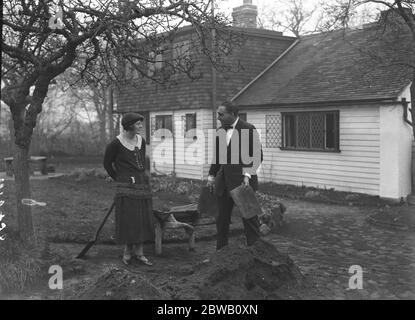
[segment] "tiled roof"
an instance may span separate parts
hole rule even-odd
[[[168,83],[164,85],[156,84],[145,78],[140,78],[135,82],[126,83],[121,86],[117,97],[117,112],[136,111],[152,111],[188,109],[211,108],[212,104],[212,70],[208,57],[201,55],[198,69],[201,73],[201,78],[193,81],[182,75],[176,79],[177,83]],[[229,99],[238,92],[268,65],[291,45],[295,38],[283,36],[277,32],[265,30],[233,28],[234,32],[242,32],[243,40],[241,47],[235,47],[232,55],[225,58],[232,70],[217,72],[216,98],[218,103]],[[191,27],[181,31],[181,37],[175,40],[188,40],[191,34]]]
[[[377,28],[362,29],[343,31],[306,36],[261,76],[237,96],[234,100],[239,106],[279,105],[354,100],[368,100],[390,98],[396,98],[405,86],[411,83],[412,69],[405,65],[391,64],[380,66],[369,53],[382,52],[382,57],[388,57],[391,61],[397,58],[397,51],[392,48],[386,49],[385,44],[375,40],[374,34]],[[393,41],[401,41],[400,52],[415,65],[415,50],[414,45],[405,35],[401,34]]]

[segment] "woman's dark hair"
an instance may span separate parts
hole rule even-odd
[[[232,113],[236,116],[238,115],[238,111],[239,111],[236,105],[231,101],[227,100],[220,105],[223,106],[224,106],[227,112]]]

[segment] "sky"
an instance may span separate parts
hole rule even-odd
[[[310,11],[315,10],[315,12],[312,17],[305,26],[305,31],[313,31],[321,16],[322,11],[320,9],[322,4],[330,4],[336,2],[333,0],[301,0],[302,3],[305,9]],[[258,6],[258,16],[261,17],[263,13],[271,10],[276,11],[283,11],[288,8],[287,4],[291,0],[252,0],[252,4]],[[358,7],[358,12],[361,13],[360,18],[356,19],[352,24],[357,25],[370,22],[361,18],[368,19],[368,14],[371,15],[378,13],[377,9],[381,5],[375,5],[366,5]],[[214,0],[221,10],[231,17],[232,9],[243,4],[243,0]],[[289,36],[293,36],[288,31],[283,33]],[[364,11],[366,14],[362,14]]]
[[[258,16],[261,17],[264,12],[271,10],[278,11],[282,11],[288,8],[287,4],[283,4],[289,2],[288,0],[284,1],[266,0],[252,0],[252,4],[258,6]],[[215,0],[221,10],[227,14],[231,15],[233,8],[243,5],[243,0]],[[307,10],[312,10],[319,5],[318,4],[322,0],[303,0],[302,2],[304,6]],[[312,18],[306,27],[306,29],[313,29],[313,27],[316,23],[316,21],[318,18],[316,13],[313,19]],[[285,35],[291,36],[290,32],[284,32]]]

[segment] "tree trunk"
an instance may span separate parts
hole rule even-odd
[[[415,71],[414,69],[412,84],[410,89],[411,95],[411,105],[410,103],[411,109],[412,123],[413,135],[413,139],[415,139]],[[413,148],[414,142],[412,142],[412,191],[412,195],[415,195],[415,156]]]
[[[108,115],[108,121],[109,135],[109,139],[110,141],[115,138],[114,131],[114,122],[113,107],[114,103],[113,98],[114,100],[113,94],[113,90],[114,89],[110,88],[108,90],[109,100],[108,98],[109,104],[107,109]]]
[[[15,138],[14,139],[15,135],[14,130],[13,118],[11,114],[9,119],[8,124],[10,134],[10,138],[8,148],[8,152],[10,156],[13,152],[14,154],[14,148],[15,142],[14,144]]]
[[[106,125],[106,119],[105,112],[102,117],[102,118],[99,119],[100,135],[100,144],[102,150],[105,146],[107,142]]]
[[[31,199],[31,194],[29,180],[29,147],[24,147],[16,145],[14,147],[14,167],[15,185],[16,203],[18,215],[17,217],[19,236],[27,244],[36,246],[36,242],[33,225],[31,210],[30,206],[22,205],[22,199]]]

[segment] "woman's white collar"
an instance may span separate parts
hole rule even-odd
[[[126,140],[122,133],[117,136],[117,138],[123,146],[127,148],[128,150],[133,151],[134,151],[135,148],[138,147],[138,149],[141,149],[142,141],[142,137],[139,135],[138,134],[136,135],[137,139],[137,143],[135,144],[133,144]]]

